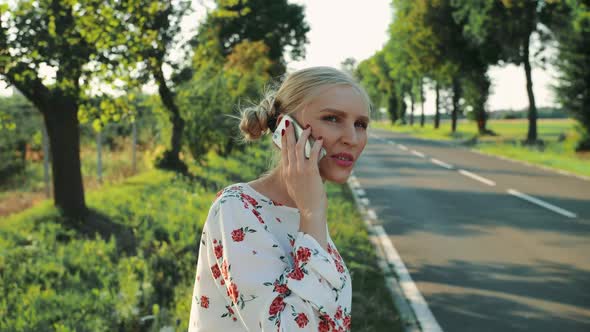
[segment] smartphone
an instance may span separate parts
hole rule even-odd
[[[274,143],[280,148],[282,148],[281,143],[282,137],[281,133],[282,129],[286,129],[285,126],[287,120],[294,126],[295,132],[296,141],[298,140],[304,130],[291,116],[287,115],[283,115],[273,134],[272,138]],[[304,152],[305,158],[309,159],[313,143],[315,142],[315,139],[309,136],[305,145]],[[318,162],[327,154],[326,150],[322,147],[320,151]]]

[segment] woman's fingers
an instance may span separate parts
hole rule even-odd
[[[302,166],[303,166],[306,159],[305,154],[305,148],[306,142],[307,142],[311,132],[311,128],[305,128],[301,134],[297,142],[296,147],[296,155],[298,159],[299,164],[297,165]]]
[[[312,147],[310,154],[310,162],[314,165],[318,163],[319,161],[320,150],[321,150],[323,144],[323,140],[321,136],[320,137],[316,139]]]
[[[285,168],[286,167],[289,166],[289,149],[287,145],[287,137],[285,131],[287,130],[283,129],[281,133],[281,162]]]
[[[286,141],[286,145],[287,159],[289,167],[296,167],[296,163],[295,144],[296,142],[294,128],[293,124],[287,124],[285,130],[284,138]]]

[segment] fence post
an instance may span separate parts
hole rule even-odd
[[[97,154],[97,175],[99,183],[102,184],[102,156],[101,152],[102,140],[102,130],[97,132],[96,138]]]
[[[137,119],[132,122],[132,170],[135,175],[136,171],[136,155],[137,137],[137,128],[136,123]]]

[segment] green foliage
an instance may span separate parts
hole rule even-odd
[[[590,151],[590,48],[587,43],[590,38],[590,6],[581,1],[566,1],[560,8],[551,26],[559,43],[558,52],[554,62],[559,71],[558,83],[555,89],[558,101],[580,124],[578,131],[580,136],[576,149]]]
[[[19,95],[9,97],[0,97],[0,188],[8,183],[12,176],[24,172],[26,165],[25,157],[27,144],[34,149],[40,149],[40,140],[31,141],[31,137],[41,138],[41,119],[34,107],[23,97]]]
[[[405,104],[403,100],[403,95],[399,87],[399,82],[397,82],[390,76],[391,72],[391,68],[385,59],[385,53],[383,50],[378,52],[368,59],[361,62],[357,68],[356,75],[360,82],[367,91],[375,106],[372,111],[371,117],[379,119],[380,117],[379,107],[386,103],[390,118],[393,124],[399,117],[405,124]]]
[[[284,54],[288,48],[291,60],[299,60],[305,56],[305,45],[308,41],[306,35],[310,28],[305,21],[303,6],[287,2],[287,0],[248,0],[244,1],[226,0],[216,0],[217,7],[207,19],[206,25],[214,26],[218,34],[216,39],[223,56],[227,56],[234,51],[235,46],[245,41],[262,41],[269,47],[268,58],[272,63],[271,74],[277,76],[284,73],[286,66]]]
[[[210,35],[202,34],[203,42],[197,47],[193,61],[195,73],[191,81],[181,87],[178,98],[183,117],[186,122],[185,139],[193,158],[201,161],[210,149],[226,156],[233,148],[239,135],[236,118],[237,114],[235,107],[250,102],[259,98],[258,91],[262,91],[269,80],[271,63],[268,57],[269,48],[261,41],[253,42],[245,41],[235,46],[234,51],[224,59],[215,39],[215,35],[212,31]]]

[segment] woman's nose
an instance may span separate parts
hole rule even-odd
[[[343,143],[350,145],[354,145],[358,144],[359,139],[358,134],[356,129],[353,124],[353,126],[348,127],[348,125],[343,131],[341,139]]]

